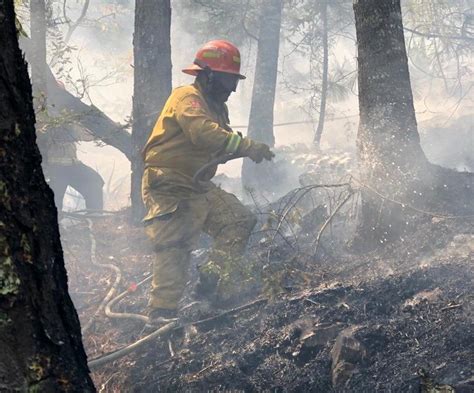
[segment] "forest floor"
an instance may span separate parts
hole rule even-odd
[[[240,390],[245,391],[262,391],[366,392],[373,391],[402,392],[417,392],[432,381],[454,387],[426,392],[474,392],[473,366],[474,355],[473,284],[474,228],[471,222],[433,218],[423,223],[410,238],[387,247],[382,251],[359,255],[348,254],[322,258],[322,263],[313,265],[314,274],[307,283],[291,286],[267,302],[259,303],[243,311],[185,331],[176,331],[169,337],[149,343],[128,356],[95,370],[93,374],[98,390],[103,392],[208,391]],[[146,290],[134,286],[149,273],[153,255],[141,229],[129,226],[123,214],[94,220],[93,230],[97,243],[97,263],[114,262],[122,271],[120,290],[129,288],[131,293],[118,307],[122,311],[141,313],[146,305]],[[83,325],[92,317],[115,278],[114,274],[90,264],[90,241],[86,223],[77,222],[63,229],[63,241],[70,281],[70,289]],[[141,322],[107,319],[102,311],[83,338],[90,360],[128,344],[144,335]]]
[[[187,327],[175,329],[170,335],[149,342],[129,355],[94,369],[92,374],[99,392],[215,391],[332,392],[401,392],[452,393],[474,392],[474,222],[472,218],[454,219],[432,216],[421,217],[414,233],[377,251],[354,253],[347,245],[357,219],[357,193],[349,199],[351,188],[330,180],[331,186],[320,188],[302,187],[272,205],[256,208],[260,221],[253,236],[248,254],[249,272],[256,279],[244,283],[226,309],[244,304],[249,306],[219,317],[225,309],[216,309],[204,314],[181,313],[181,322]],[[153,252],[142,228],[128,224],[128,212],[124,211],[92,220],[92,239],[87,221],[65,218],[61,220],[62,240],[69,277],[69,288],[83,326],[90,325],[83,338],[90,361],[134,342],[146,334],[141,321],[107,318],[102,310],[97,313],[99,305],[117,280],[117,273],[100,265],[111,263],[120,268],[121,276],[115,294],[128,289],[129,293],[113,310],[119,312],[144,313],[149,283],[142,286],[135,285],[150,274]],[[200,249],[193,253],[193,263],[205,259],[210,239],[203,238]],[[208,317],[216,317],[205,323],[188,323]],[[90,260],[95,245],[95,264]]]

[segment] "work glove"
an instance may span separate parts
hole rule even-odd
[[[275,155],[270,149],[270,147],[266,144],[254,141],[248,138],[243,138],[239,149],[239,153],[244,155],[248,157],[257,164],[263,161],[263,159],[270,161]]]

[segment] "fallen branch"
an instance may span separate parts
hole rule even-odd
[[[210,322],[213,322],[222,318],[226,316],[241,312],[246,310],[257,305],[263,304],[268,302],[268,298],[262,298],[235,308],[226,311],[222,313],[215,316],[200,320],[195,322],[191,322],[187,324],[178,327],[177,329],[184,328],[190,326],[195,326],[204,325]]]
[[[324,231],[329,224],[338,212],[348,201],[354,194],[353,192],[350,192],[343,201],[340,202],[332,213],[324,223],[320,229],[317,236],[315,241],[314,244],[315,249],[313,254],[313,258],[315,257],[319,247],[321,237],[324,232]]]
[[[320,304],[307,297],[306,296],[303,300],[315,305],[318,305],[319,307]]]
[[[293,194],[286,203],[283,208],[282,214],[278,223],[274,234],[270,242],[273,243],[277,234],[278,234],[283,223],[286,222],[286,219],[289,213],[299,202],[303,197],[313,190],[319,188],[333,188],[348,187],[350,190],[351,184],[349,183],[339,183],[335,184],[315,184],[303,187],[292,191]],[[271,254],[271,247],[268,252],[267,259],[269,262]],[[296,198],[295,198],[301,190],[303,192]],[[294,203],[293,201],[294,197],[295,199]]]
[[[462,304],[453,304],[449,305],[441,309],[442,312],[454,309],[461,308],[462,306]]]
[[[203,373],[214,366],[215,364],[213,361],[212,363],[195,374],[194,373],[193,377],[196,378]]]

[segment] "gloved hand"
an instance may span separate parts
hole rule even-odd
[[[248,138],[244,138],[241,143],[240,147],[239,152],[250,158],[250,159],[256,163],[259,163],[263,161],[263,159],[270,161],[275,155],[270,149],[270,147],[266,144],[254,141]]]

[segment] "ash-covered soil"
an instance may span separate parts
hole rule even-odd
[[[474,354],[473,285],[474,228],[472,219],[458,220],[429,217],[419,224],[418,230],[407,238],[376,252],[357,254],[339,248],[326,237],[316,258],[302,258],[294,254],[305,247],[291,248],[283,239],[271,245],[273,258],[292,262],[288,265],[305,273],[286,279],[283,291],[264,303],[258,303],[244,310],[201,324],[174,331],[171,336],[149,343],[132,354],[95,370],[93,374],[98,390],[104,392],[210,391],[339,392],[474,392]],[[141,229],[128,225],[124,214],[94,220],[93,230],[97,243],[97,263],[113,263],[122,269],[122,278],[117,291],[130,288],[130,295],[117,306],[118,311],[143,312],[146,302],[146,289],[133,286],[149,273],[153,256]],[[115,279],[115,273],[89,264],[90,242],[86,223],[77,222],[63,230],[63,241],[70,278],[70,288],[83,325],[90,319]],[[109,320],[101,312],[84,338],[90,359],[119,348],[143,336],[142,323],[134,321]],[[262,253],[269,247],[262,234],[255,241],[254,253]],[[265,297],[266,293],[246,293],[245,302]],[[210,315],[217,315],[223,310],[213,310]]]

